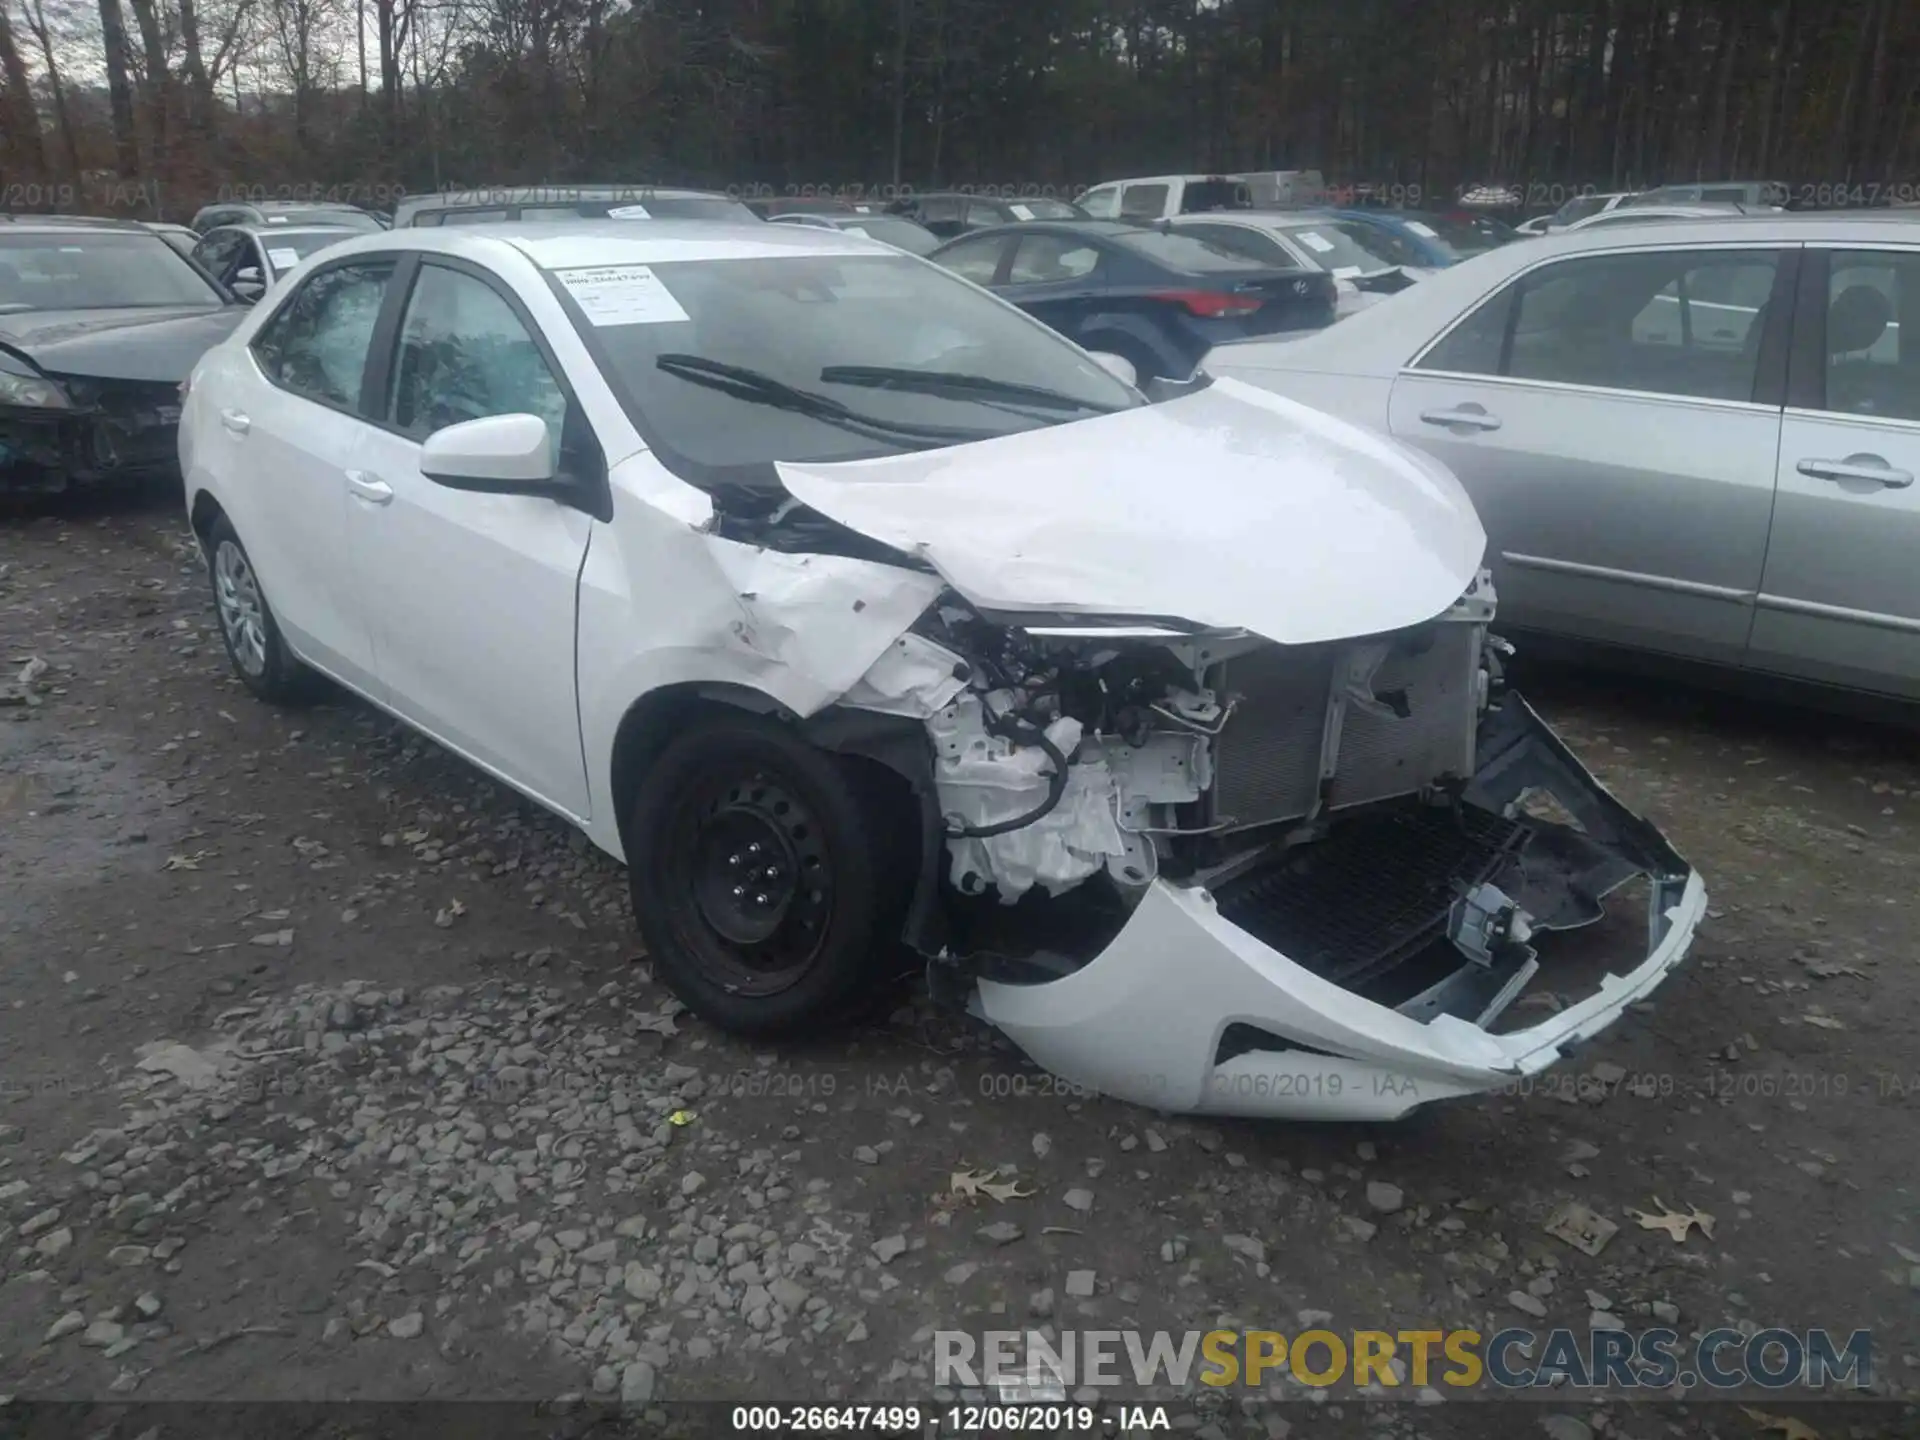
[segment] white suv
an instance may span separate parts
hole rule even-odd
[[[1678,963],[1705,900],[1698,877],[1582,773],[1518,697],[1497,694],[1480,522],[1450,474],[1410,450],[1232,381],[1140,390],[1014,307],[926,262],[859,236],[788,226],[618,222],[394,231],[333,246],[295,269],[191,376],[180,437],[190,510],[235,671],[263,699],[292,700],[327,674],[568,820],[629,867],[635,912],[658,971],[700,1015],[745,1034],[812,1029],[882,995],[899,954],[917,950],[935,983],[1070,1081],[1170,1110],[1380,1116],[1529,1075],[1608,1022]],[[1488,1029],[1543,965],[1528,938],[1597,918],[1597,896],[1638,875],[1651,916],[1623,976],[1529,1030]],[[1521,792],[1545,788],[1581,820],[1581,833],[1519,814]]]

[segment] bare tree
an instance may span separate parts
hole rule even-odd
[[[41,63],[46,72],[55,123],[61,145],[67,176],[78,181],[82,169],[74,127],[57,51],[77,44],[78,39],[70,20],[62,26],[56,38],[56,20],[47,13],[45,0],[24,0],[24,19],[39,51]]]
[[[0,97],[0,114],[7,116],[9,133],[17,138],[17,143],[34,177],[44,179],[50,175],[40,123],[24,61],[16,42],[6,0],[0,0],[0,79],[4,79],[5,91]]]
[[[122,177],[136,176],[141,166],[129,65],[129,47],[124,18],[118,0],[98,0],[102,29],[102,43],[107,74],[115,143],[116,167]]]

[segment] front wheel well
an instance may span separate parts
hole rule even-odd
[[[784,712],[773,698],[744,686],[700,683],[663,686],[633,703],[619,721],[612,748],[609,786],[623,852],[631,848],[628,832],[632,796],[654,760],[675,735],[704,716],[742,711],[779,716]]]
[[[191,504],[189,515],[190,526],[204,553],[214,524],[224,513],[223,509],[209,491],[203,489],[196,493]]]

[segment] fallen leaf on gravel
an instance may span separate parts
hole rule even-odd
[[[646,1012],[635,1012],[631,1018],[636,1028],[671,1038],[679,1034],[677,1025],[671,1015]]]
[[[1819,1433],[1803,1422],[1793,1417],[1770,1415],[1742,1405],[1741,1410],[1755,1422],[1760,1433],[1777,1432],[1787,1440],[1821,1440]]]
[[[1697,1225],[1706,1238],[1712,1239],[1715,1217],[1695,1207],[1683,1212],[1672,1210],[1656,1195],[1652,1200],[1661,1212],[1656,1215],[1629,1208],[1626,1212],[1636,1220],[1642,1229],[1667,1231],[1676,1243],[1684,1243],[1690,1228]]]
[[[16,682],[23,690],[35,684],[51,668],[45,660],[37,655],[28,659],[16,676]]]
[[[1920,1264],[1920,1253],[1896,1242],[1892,1244],[1892,1249],[1910,1264]]]
[[[295,931],[289,928],[260,934],[250,937],[249,943],[258,946],[274,946],[283,947],[292,945]]]
[[[1866,973],[1853,966],[1818,960],[1811,957],[1796,957],[1807,972],[1815,977],[1824,979],[1846,977],[1865,979],[1870,978]]]
[[[144,1051],[136,1067],[140,1071],[168,1074],[190,1087],[209,1083],[218,1076],[222,1068],[218,1057],[210,1056],[181,1043],[161,1041],[140,1048]]]
[[[456,919],[466,914],[466,908],[460,899],[456,898],[450,902],[448,906],[438,911],[434,918],[434,924],[440,928],[449,928]]]
[[[1598,1256],[1618,1231],[1618,1224],[1576,1201],[1567,1201],[1555,1210],[1543,1227],[1547,1233],[1590,1256]]]
[[[210,850],[199,850],[190,855],[170,854],[162,869],[166,871],[199,871],[201,861],[212,856],[214,852]]]
[[[1810,1012],[1800,1017],[1803,1023],[1827,1030],[1842,1030],[1846,1029],[1844,1022],[1830,1016],[1814,1012]]]
[[[683,1127],[693,1124],[696,1118],[694,1112],[683,1109],[673,1111],[668,1117],[669,1123],[676,1127]]]
[[[383,1262],[370,1259],[363,1259],[357,1263],[355,1268],[370,1270],[379,1274],[384,1278],[394,1278],[398,1273],[396,1268]]]
[[[1086,1232],[1074,1228],[1061,1226],[1046,1226],[1042,1228],[1041,1234],[1060,1234],[1080,1236]]]
[[[1026,1198],[1032,1194],[1032,1190],[1022,1190],[1017,1181],[995,1183],[1000,1173],[999,1168],[982,1171],[965,1170],[951,1173],[949,1195],[960,1198],[972,1199],[985,1195],[1003,1203],[1013,1198]]]

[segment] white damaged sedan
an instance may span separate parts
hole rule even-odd
[[[179,439],[191,516],[236,674],[262,699],[290,702],[328,675],[566,819],[628,866],[636,915],[657,970],[702,1017],[746,1035],[822,1028],[885,993],[905,956],[920,956],[936,995],[972,1010],[1065,1080],[1167,1111],[1376,1119],[1530,1077],[1612,1022],[1682,960],[1706,905],[1702,882],[1653,827],[1616,802],[1503,682],[1480,521],[1450,472],[1405,447],[1232,380],[1134,388],[1125,361],[1089,355],[991,295],[922,261],[845,232],[665,221],[383,232],[333,246],[294,270],[190,378]]]

